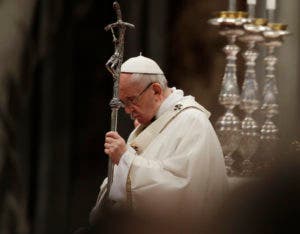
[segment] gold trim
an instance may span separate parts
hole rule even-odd
[[[239,11],[235,14],[237,14],[237,18],[248,18],[248,12],[240,11]]]
[[[272,30],[277,31],[286,31],[287,29],[288,24],[287,26],[287,24],[277,23],[268,23],[268,25]]]
[[[217,12],[217,18],[227,18],[234,19],[247,18],[248,16],[248,12],[240,11],[219,11],[221,12]]]
[[[132,197],[131,184],[130,173],[130,169],[129,172],[126,183],[126,187],[127,201],[127,207],[130,209],[132,209]]]
[[[267,25],[268,21],[267,19],[263,18],[255,18],[253,22],[254,25],[259,26],[263,26]]]

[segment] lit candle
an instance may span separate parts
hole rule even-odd
[[[267,0],[266,3],[266,9],[269,10],[275,10],[276,8],[276,0]]]
[[[247,4],[250,5],[255,5],[256,4],[256,0],[247,0]]]
[[[229,0],[229,11],[236,11],[236,0]]]

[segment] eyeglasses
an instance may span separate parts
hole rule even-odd
[[[120,100],[121,103],[123,108],[134,105],[136,105],[139,101],[142,96],[145,92],[153,83],[151,83],[145,87],[137,96],[129,98],[125,101]]]

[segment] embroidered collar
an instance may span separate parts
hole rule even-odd
[[[156,119],[158,118],[164,113],[171,108],[173,108],[174,105],[182,99],[184,98],[184,92],[181,90],[174,87],[173,87],[170,95],[164,100],[159,109],[155,117]]]

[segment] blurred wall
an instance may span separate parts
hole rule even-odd
[[[299,17],[297,17],[300,7],[299,1],[278,1],[279,11],[278,20],[283,23],[288,25],[288,29],[292,34],[286,37],[285,37],[283,46],[276,51],[279,57],[277,72],[279,89],[279,102],[280,106],[279,123],[281,134],[282,144],[285,145],[289,144],[293,141],[300,139],[300,126],[299,122],[300,112],[300,103],[299,105],[300,96],[300,32],[299,28],[300,22]]]
[[[30,32],[32,24],[31,23],[35,0],[22,1],[12,0],[2,0],[0,3],[0,233],[9,233],[26,234],[30,231],[27,213],[27,196],[29,181],[29,171],[28,154],[22,154],[20,147],[29,147],[25,144],[20,145],[17,136],[24,136],[18,129],[19,110],[22,85],[23,82],[22,69],[24,48],[26,44],[27,37]],[[23,138],[23,143],[27,140]]]

